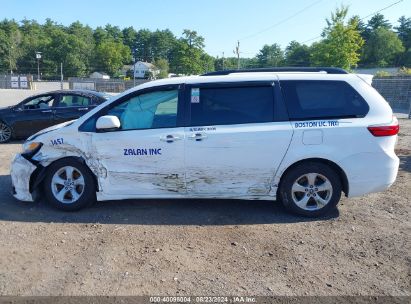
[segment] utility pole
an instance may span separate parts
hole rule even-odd
[[[236,48],[233,52],[237,55],[237,68],[239,71],[240,67],[240,43],[238,40]]]
[[[38,81],[40,81],[40,71],[39,62],[41,58],[41,52],[36,52],[36,56],[38,68]]]
[[[12,58],[13,46],[10,46],[9,53],[9,63],[10,71],[10,75],[13,75]]]
[[[224,52],[222,52],[222,69],[225,70],[225,63]]]
[[[60,64],[61,79],[61,90],[63,90],[63,63]]]
[[[136,71],[136,59],[134,59],[133,75],[133,85],[135,88],[136,84],[136,75],[135,77]]]
[[[134,60],[133,75],[133,85],[135,88],[136,84],[136,60],[137,62],[136,54],[137,50],[135,47],[134,52]]]

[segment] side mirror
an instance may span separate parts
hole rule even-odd
[[[96,125],[96,129],[99,131],[111,131],[119,129],[121,125],[119,120],[117,116],[107,115],[106,116],[102,116],[97,119]]]
[[[23,111],[22,107],[17,107],[17,106],[13,108],[14,111],[19,112]]]

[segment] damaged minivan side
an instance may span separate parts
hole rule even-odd
[[[44,130],[30,137],[23,145],[23,153],[15,155],[11,170],[14,197],[23,201],[32,201],[43,195],[52,206],[65,210],[77,210],[98,201],[140,198],[220,198],[262,200],[281,200],[289,210],[308,216],[319,216],[335,208],[343,192],[348,198],[386,189],[395,181],[399,164],[394,148],[399,127],[387,102],[363,79],[339,69],[322,68],[303,70],[226,71],[197,76],[174,78],[149,82],[133,88],[106,102],[75,121],[67,122]]]

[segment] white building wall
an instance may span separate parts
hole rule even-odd
[[[149,68],[147,66],[140,62],[137,62],[135,68],[135,77],[138,78],[144,78],[147,71],[149,71]]]

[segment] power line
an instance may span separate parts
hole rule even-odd
[[[363,21],[362,20],[374,15],[389,8],[398,4],[401,2],[405,1],[404,0],[400,0],[396,2],[391,4],[390,5],[375,12],[364,17],[359,20]]]
[[[398,1],[393,3],[387,6],[372,13],[366,16],[359,19],[361,21],[369,17],[381,12],[398,4],[404,1],[405,0],[400,0]],[[302,44],[304,44],[311,41],[315,40],[322,37],[321,35],[315,37],[302,42]]]
[[[253,37],[270,30],[275,27],[280,25],[295,17],[300,14],[312,7],[323,1],[324,0],[318,0],[307,6],[302,9],[301,10],[286,18],[271,26],[261,30],[253,34],[246,36],[239,40],[245,40]]]

